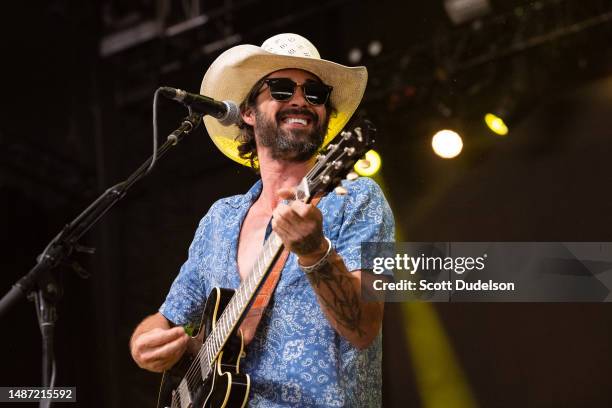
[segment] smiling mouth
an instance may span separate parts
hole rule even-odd
[[[291,117],[287,117],[282,120],[282,123],[292,125],[302,126],[306,126],[310,124],[310,120],[305,118]]]
[[[301,128],[310,126],[316,124],[316,119],[317,119],[313,113],[305,109],[288,109],[277,114],[277,118],[279,125],[283,125],[288,127]]]

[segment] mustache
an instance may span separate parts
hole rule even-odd
[[[305,108],[300,109],[298,108],[291,108],[281,111],[277,112],[275,116],[277,123],[281,121],[285,118],[290,115],[303,115],[308,117],[314,124],[318,124],[318,116],[309,110]]]

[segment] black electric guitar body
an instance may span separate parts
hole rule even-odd
[[[282,240],[273,231],[264,243],[263,248],[256,260],[251,271],[236,290],[216,288],[209,295],[198,334],[191,339],[187,350],[182,359],[171,369],[164,373],[157,408],[240,408],[246,406],[250,387],[250,377],[239,372],[240,362],[244,346],[239,327],[247,313],[252,302],[283,249]],[[334,189],[372,145],[375,129],[369,121],[362,121],[352,129],[342,131],[318,158],[314,166],[297,186],[296,199],[307,203],[314,194],[328,192]]]
[[[158,407],[223,408],[246,407],[250,384],[249,376],[239,372],[239,362],[243,352],[242,336],[238,333],[230,336],[208,377],[203,379],[199,364],[194,364],[204,341],[214,329],[219,318],[235,293],[234,289],[216,288],[209,295],[204,309],[203,316],[198,333],[192,338],[185,354],[179,362],[169,370],[164,373],[158,399]]]

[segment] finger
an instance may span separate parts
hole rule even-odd
[[[162,373],[166,368],[164,365],[158,362],[156,362],[145,366],[141,366],[141,368],[144,368],[150,371],[158,373]]]
[[[304,205],[296,208],[291,208],[292,213],[278,219],[281,221],[290,224],[286,227],[303,235],[307,235],[314,231],[322,230],[322,216],[319,210],[312,206],[302,204]]]
[[[299,231],[303,229],[305,220],[303,219],[290,208],[286,207],[287,208],[280,209],[273,218],[273,220],[276,220],[276,224],[280,226],[289,232],[294,231]]]
[[[295,187],[291,187],[293,188],[282,188],[278,190],[277,191],[277,195],[282,199],[290,200],[294,200],[295,198],[295,191],[296,191]]]
[[[284,205],[278,205],[273,212],[273,219],[283,220],[290,223],[299,221],[299,217],[291,207],[283,204]]]
[[[316,207],[315,207],[311,204],[307,204],[302,202],[298,200],[297,200],[290,203],[289,206],[300,218],[307,218],[313,211]]]
[[[142,346],[148,347],[155,347],[163,345],[174,340],[178,338],[184,337],[188,337],[184,330],[180,325],[176,327],[171,329],[163,330],[165,329],[154,329],[142,335],[137,339],[138,343]]]
[[[286,245],[291,238],[291,229],[289,228],[289,224],[285,221],[279,218],[274,218],[272,221],[272,227],[273,231],[277,233],[281,239]]]
[[[178,339],[174,342],[170,343],[158,349],[149,352],[143,355],[143,362],[150,367],[155,366],[161,369],[172,366],[175,362],[179,360],[186,348],[186,343],[182,339]]]
[[[294,228],[292,228],[290,224],[281,221],[277,222],[273,225],[273,229],[280,238],[285,246],[291,251],[295,243],[300,239],[296,232]]]
[[[287,210],[284,208],[288,207],[287,205],[281,202],[279,202],[277,206],[274,209],[272,213],[272,219],[277,219],[281,217],[284,210],[285,211]]]
[[[184,352],[187,346],[188,341],[188,337],[181,337],[160,347],[153,349],[150,351],[143,354],[143,360],[151,363],[158,362],[168,362],[173,363]]]

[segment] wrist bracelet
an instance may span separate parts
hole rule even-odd
[[[321,259],[314,264],[310,266],[304,266],[300,264],[298,259],[298,264],[304,273],[309,274],[314,272],[320,269],[323,265],[327,263],[328,258],[330,257],[333,246],[329,238],[324,237],[328,244],[328,248],[326,252]]]

